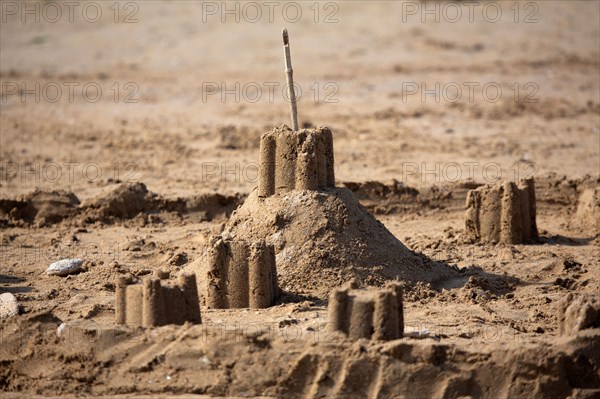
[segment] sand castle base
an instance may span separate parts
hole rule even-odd
[[[264,240],[275,248],[279,287],[287,291],[298,293],[308,292],[326,296],[333,289],[352,279],[368,285],[384,285],[388,280],[399,279],[412,284],[421,281],[434,283],[439,280],[447,278],[455,273],[452,269],[413,252],[404,245],[380,222],[361,205],[350,190],[343,188],[325,188],[317,191],[297,190],[262,198],[255,189],[240,207],[233,212],[221,236],[250,242]]]

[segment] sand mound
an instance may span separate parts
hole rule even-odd
[[[365,285],[383,285],[386,280],[398,278],[410,284],[419,281],[433,282],[449,276],[453,270],[409,250],[357,201],[350,190],[342,188],[329,188],[316,191],[290,191],[259,199],[257,189],[252,192],[242,206],[233,213],[224,230],[223,237],[251,241],[265,240],[275,246],[278,275],[281,288],[295,292],[325,293],[330,289],[354,278]]]
[[[76,195],[71,192],[58,190],[43,190],[39,189],[16,198],[0,198],[0,226],[30,226],[43,227],[53,225],[65,221],[72,224],[81,225],[97,222],[109,224],[134,218],[141,215],[146,215],[171,212],[180,216],[184,215],[209,221],[219,217],[226,217],[240,204],[244,197],[242,194],[228,195],[213,192],[196,194],[190,197],[166,198],[150,191],[142,182],[119,184],[93,197],[80,202]]]
[[[88,221],[112,222],[117,220],[130,219],[140,214],[148,214],[164,212],[174,212],[180,215],[187,214],[197,214],[202,220],[210,220],[219,215],[225,215],[229,213],[238,205],[241,200],[239,195],[231,196],[225,196],[218,193],[204,193],[185,198],[168,199],[148,190],[144,184],[139,183],[121,184],[105,194],[99,195],[83,203],[81,207]]]
[[[152,201],[156,195],[149,192],[143,183],[133,183],[131,184],[122,184],[105,194],[92,198],[90,201],[84,202],[83,207],[87,208],[88,212],[94,216],[94,219],[104,220],[112,217],[117,218],[130,218],[152,207],[151,205]]]
[[[32,223],[40,227],[57,223],[74,214],[76,206],[80,203],[78,198],[71,192],[56,190],[49,191],[37,189],[25,195],[20,196],[16,199],[0,199],[0,216],[4,216],[3,219],[12,220],[20,220],[28,223]]]

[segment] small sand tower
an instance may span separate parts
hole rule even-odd
[[[208,268],[205,274],[206,280],[206,307],[214,309],[241,308],[264,308],[274,305],[278,296],[277,277],[274,248],[263,241],[254,243],[234,240],[224,240],[217,238],[211,245],[208,255]]]
[[[472,240],[490,243],[521,244],[537,239],[538,235],[536,221],[536,209],[534,179],[525,179],[516,184],[512,182],[499,183],[495,185],[486,185],[470,191],[467,196],[466,229],[467,234]]]
[[[350,339],[357,339],[361,338],[377,340],[392,340],[402,338],[404,329],[402,287],[398,284],[393,284],[381,289],[370,288],[365,290],[352,289],[352,286],[334,290],[330,295],[328,309],[328,321],[332,330],[344,332]]]
[[[181,274],[179,278],[179,284],[169,285],[163,284],[160,278],[156,277],[145,278],[141,284],[132,284],[124,277],[119,277],[116,282],[116,323],[121,324],[149,327],[171,324],[181,325],[187,322],[197,324],[201,323],[200,307],[195,274]]]
[[[331,131],[325,127],[309,130],[293,131],[285,126],[275,129],[262,135],[260,144],[258,197],[267,197],[275,194],[293,190],[315,190],[326,187],[335,187],[333,148],[333,139]]]

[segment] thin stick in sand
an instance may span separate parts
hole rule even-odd
[[[298,125],[297,108],[295,92],[293,80],[293,70],[292,68],[290,51],[289,40],[287,29],[283,29],[283,39],[285,54],[285,61],[287,78],[287,82],[290,105],[292,124],[292,131],[298,131]]]

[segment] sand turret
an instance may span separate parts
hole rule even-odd
[[[171,324],[180,325],[189,322],[197,324],[201,323],[200,307],[195,275],[187,273],[180,275],[178,284],[169,285],[165,284],[157,277],[150,277],[143,279],[141,284],[132,284],[124,277],[117,278],[116,285],[116,299],[115,314],[117,323],[131,325],[149,327]]]
[[[467,196],[466,229],[467,235],[473,240],[492,243],[502,242],[508,244],[518,244],[532,241],[536,239],[538,235],[536,221],[535,187],[533,179],[521,180],[518,184],[511,182],[498,183],[494,185],[486,185],[470,191]]]
[[[372,288],[363,290],[346,287],[333,290],[329,297],[328,314],[328,322],[332,330],[342,332],[352,339],[357,339],[361,338],[377,340],[391,340],[402,338],[404,329],[402,289],[399,284],[393,284],[381,289]]]
[[[250,242],[239,240],[226,240],[217,238],[212,240],[203,260],[192,266],[200,276],[198,289],[202,294],[206,307],[213,309],[244,308],[266,308],[274,305],[279,293],[274,248],[263,241]]]
[[[262,135],[260,143],[258,196],[262,197],[293,190],[316,190],[321,187],[334,187],[335,183],[332,133],[326,126],[316,129],[304,129],[296,132],[284,125]]]

